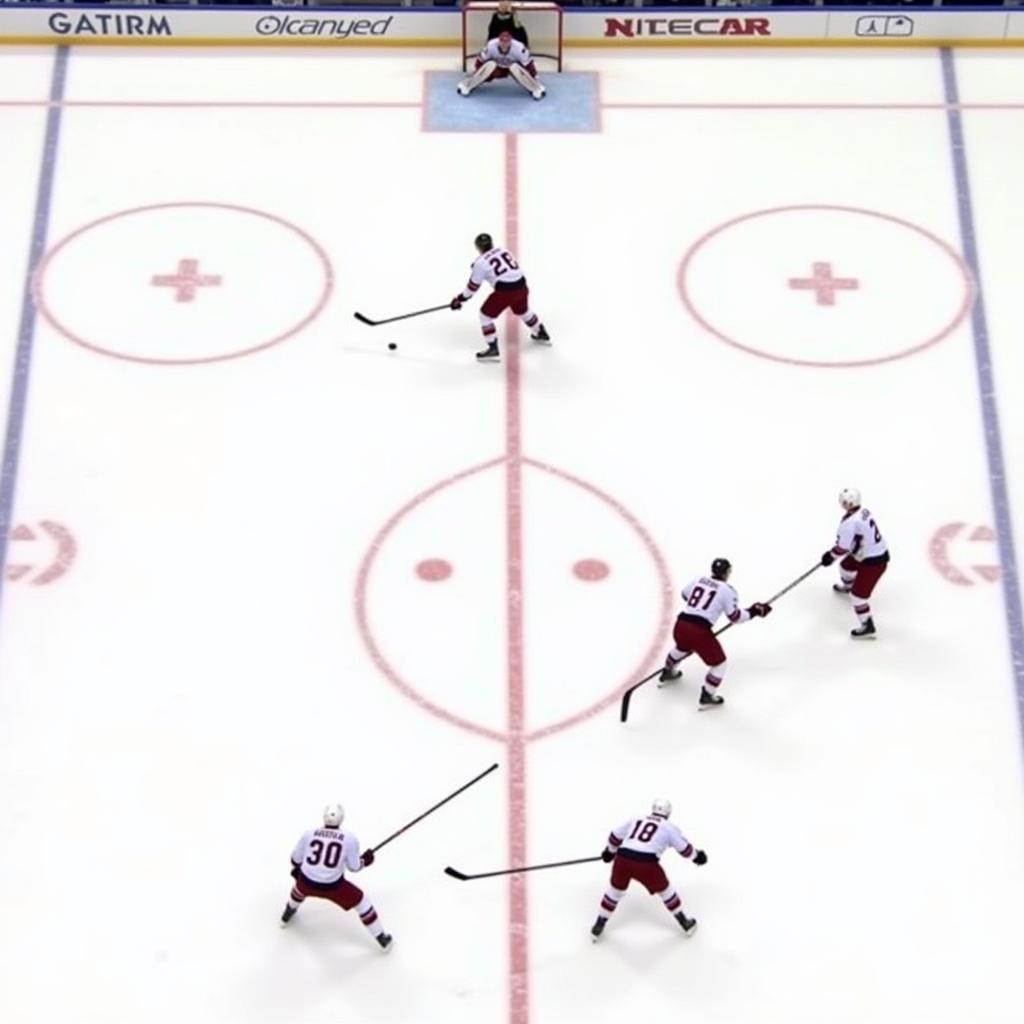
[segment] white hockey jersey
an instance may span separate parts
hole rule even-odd
[[[507,52],[503,52],[500,45],[500,39],[494,38],[489,41],[481,52],[479,58],[481,62],[495,61],[499,68],[509,68],[513,63],[528,67],[532,64],[532,57],[526,46],[514,39],[509,41],[509,48]]]
[[[303,875],[311,881],[322,884],[332,884],[341,880],[346,870],[356,872],[362,868],[359,840],[352,834],[344,832],[340,829],[323,827],[304,832],[291,855],[292,864],[299,867]]]
[[[850,553],[858,561],[883,555],[888,552],[888,547],[869,509],[859,507],[846,514],[839,524],[835,545],[832,550],[833,555],[840,558]]]
[[[713,626],[723,613],[733,622],[737,623],[746,621],[751,617],[747,611],[739,607],[737,591],[725,581],[702,576],[693,580],[684,587],[681,594],[685,604],[683,612],[687,614],[701,617]]]
[[[503,285],[513,286],[524,279],[523,272],[514,256],[506,248],[494,247],[478,257],[472,264],[470,278],[461,296],[464,300],[470,298],[484,282],[493,285],[499,282]]]
[[[669,847],[676,849],[684,858],[692,858],[695,852],[693,845],[684,837],[679,829],[668,819],[658,816],[649,815],[643,817],[631,818],[613,830],[608,837],[608,847],[615,851],[626,850],[637,853],[659,856]]]

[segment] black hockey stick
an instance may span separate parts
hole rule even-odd
[[[628,718],[630,704],[633,693],[638,689],[661,674],[662,668],[659,668],[628,688],[623,695],[620,706],[620,722],[625,723]],[[765,604],[772,604],[799,584],[821,567],[820,561],[766,601]],[[720,629],[715,631],[713,635],[717,636],[731,628],[736,623],[730,622]]]
[[[451,303],[445,304],[432,307],[381,320],[373,320],[358,312],[354,312],[354,317],[361,322],[370,326],[377,326],[427,314],[445,309],[451,309]]]
[[[589,863],[602,860],[600,854],[599,856],[535,865],[476,874],[467,874],[449,866],[444,869],[446,875],[462,881],[508,875],[532,871]]]
[[[498,763],[494,763],[487,769],[456,790],[396,831],[375,846],[370,848],[371,852],[375,853],[416,824],[437,810],[442,806],[481,780],[499,767]]]

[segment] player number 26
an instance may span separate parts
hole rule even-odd
[[[518,270],[519,266],[509,252],[502,252],[489,257],[489,262],[496,275],[500,275],[507,270],[512,271]]]

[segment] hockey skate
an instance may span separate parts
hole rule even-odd
[[[850,631],[851,637],[855,639],[876,639],[876,630],[874,626],[872,618],[869,617],[864,624]]]
[[[532,98],[537,101],[543,99],[546,93],[545,87],[539,83],[531,91]]]
[[[718,707],[724,704],[724,698],[716,694],[710,693],[706,688],[702,688],[699,700],[698,710],[703,711],[712,708]]]
[[[697,923],[696,919],[686,917],[683,911],[679,911],[674,916],[688,938],[695,933],[697,927]]]
[[[478,362],[500,362],[500,352],[497,342],[490,342],[486,348],[476,353],[476,358]]]
[[[598,916],[594,924],[591,929],[591,934],[595,943],[602,934],[608,919],[603,916]]]
[[[459,95],[466,97],[470,95],[471,90],[465,80],[460,82],[459,82],[456,88]]]
[[[540,324],[535,334],[531,334],[530,339],[533,343],[549,346],[552,344],[550,337],[543,324]]]
[[[384,952],[390,951],[393,941],[393,937],[386,932],[376,936],[376,941]]]
[[[669,685],[681,679],[683,674],[681,671],[671,666],[666,665],[662,670],[658,677],[657,686],[659,689]]]
[[[842,582],[838,583],[834,583],[832,587],[833,591],[839,594],[847,594],[851,592],[852,588],[852,584],[848,584]]]
[[[281,922],[282,926],[287,925],[294,916],[298,909],[287,904],[281,916]]]

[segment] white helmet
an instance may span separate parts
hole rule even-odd
[[[839,495],[839,504],[847,511],[859,507],[861,503],[861,496],[859,491],[855,488],[846,488],[841,491]]]
[[[340,804],[330,804],[325,807],[323,813],[323,818],[324,826],[330,828],[337,828],[342,824],[345,814],[344,807]]]
[[[666,799],[657,799],[653,801],[651,815],[660,817],[669,818],[672,811],[672,806],[670,801]]]

